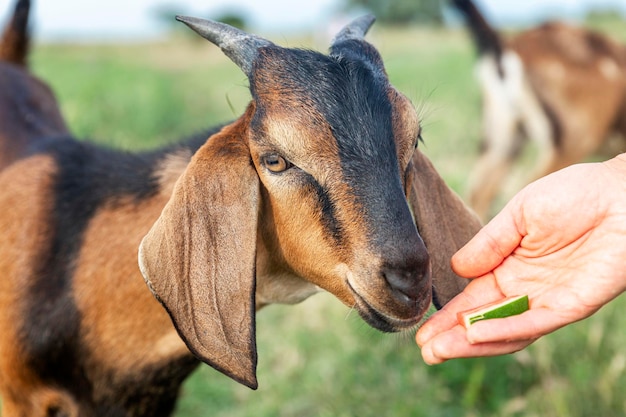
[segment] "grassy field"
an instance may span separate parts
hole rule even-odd
[[[626,299],[622,297],[589,319],[548,336],[518,354],[486,359],[457,360],[431,368],[423,364],[412,334],[382,335],[368,328],[357,315],[324,293],[295,306],[272,306],[258,313],[259,389],[253,392],[203,365],[186,383],[176,416],[275,417],[486,416],[618,417],[626,415]],[[139,149],[166,143],[216,123],[238,117],[249,98],[245,76],[212,45],[183,39],[156,44],[102,46],[94,45],[38,45],[31,61],[36,72],[54,87],[73,132],[80,137],[127,149]],[[423,119],[425,143],[422,147],[451,187],[461,194],[475,158],[480,129],[479,96],[472,76],[473,51],[465,33],[416,29],[400,31],[375,28],[369,38],[381,51],[392,83],[413,100]],[[281,36],[272,39],[287,46],[311,46],[325,51],[327,45],[310,39],[291,39]]]

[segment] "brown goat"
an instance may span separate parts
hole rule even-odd
[[[247,75],[253,99],[240,119],[205,135],[162,150],[136,154],[116,152],[70,138],[42,141],[37,152],[0,172],[0,330],[0,388],[4,417],[73,416],[167,416],[172,412],[181,383],[201,360],[251,388],[256,388],[255,310],[272,303],[296,303],[323,289],[357,310],[367,323],[385,332],[414,328],[433,301],[438,308],[466,286],[450,269],[448,258],[480,228],[478,220],[446,185],[417,147],[421,129],[411,102],[389,84],[379,52],[363,38],[373,21],[368,15],[349,24],[336,36],[328,55],[301,49],[288,49],[220,23],[190,18],[180,19],[223,50]]]
[[[528,138],[537,144],[538,156],[533,169],[526,179],[528,182],[569,165],[579,162],[603,149],[603,145],[612,134],[626,135],[626,48],[603,35],[589,30],[560,23],[548,23],[521,33],[506,40],[492,28],[470,0],[454,0],[454,4],[464,15],[476,42],[480,57],[476,66],[483,99],[483,118],[484,138],[480,156],[470,179],[468,201],[480,217],[487,218],[495,198],[502,189],[506,177]]]
[[[61,115],[57,101],[51,89],[28,71],[27,59],[29,47],[28,25],[30,4],[29,0],[19,0],[16,4],[11,20],[7,25],[0,41],[0,170],[16,160],[26,155],[30,147],[36,143],[39,138],[67,134],[68,130]]]

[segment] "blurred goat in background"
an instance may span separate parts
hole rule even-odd
[[[29,0],[19,0],[9,21],[6,25],[0,43],[0,171],[16,160],[24,156],[29,148],[41,137],[45,136],[50,137],[69,133],[61,113],[57,101],[49,86],[30,73],[27,62],[30,41],[28,27],[30,4]]]
[[[534,141],[538,148],[538,156],[533,169],[526,178],[528,182],[574,163],[580,162],[597,152],[613,133],[626,134],[626,48],[603,35],[589,30],[557,22],[547,23],[506,39],[493,29],[470,0],[453,0],[453,4],[464,16],[479,53],[476,70],[482,92],[484,136],[480,156],[470,180],[468,201],[480,217],[488,219],[495,198],[500,192],[512,166],[529,140]]]

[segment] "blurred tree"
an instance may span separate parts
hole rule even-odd
[[[192,32],[174,18],[178,15],[189,15],[188,10],[181,6],[174,3],[160,3],[152,7],[150,11],[151,15],[168,35],[183,36],[189,37],[191,39],[196,39],[198,36],[192,36]]]
[[[616,8],[604,7],[599,6],[595,7],[592,5],[587,12],[584,20],[588,23],[616,22],[614,21],[622,22],[624,21],[624,17],[620,11],[620,10]]]
[[[376,0],[343,0],[347,9],[365,8],[374,14],[379,22],[388,24],[405,25],[412,23],[419,23],[437,25],[443,25],[443,0],[388,0],[384,1]]]
[[[246,30],[248,25],[248,20],[244,12],[237,10],[229,10],[212,17],[211,18],[217,21],[231,25],[242,30]]]
[[[187,9],[178,5],[174,3],[161,3],[157,4],[151,8],[150,13],[155,20],[168,31],[172,31],[177,30],[181,27],[180,23],[175,20],[175,15],[187,15]]]
[[[590,5],[585,16],[584,22],[586,26],[592,29],[609,34],[612,37],[619,42],[626,43],[626,16],[621,11],[616,8],[604,7],[600,5]]]

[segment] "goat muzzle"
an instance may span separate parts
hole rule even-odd
[[[405,267],[400,268],[385,267],[373,278],[358,277],[349,270],[346,275],[347,285],[352,293],[354,300],[354,305],[361,317],[371,326],[383,332],[396,332],[412,328],[418,323],[429,308],[432,298],[431,268],[430,263],[426,262],[420,266],[411,268]]]

